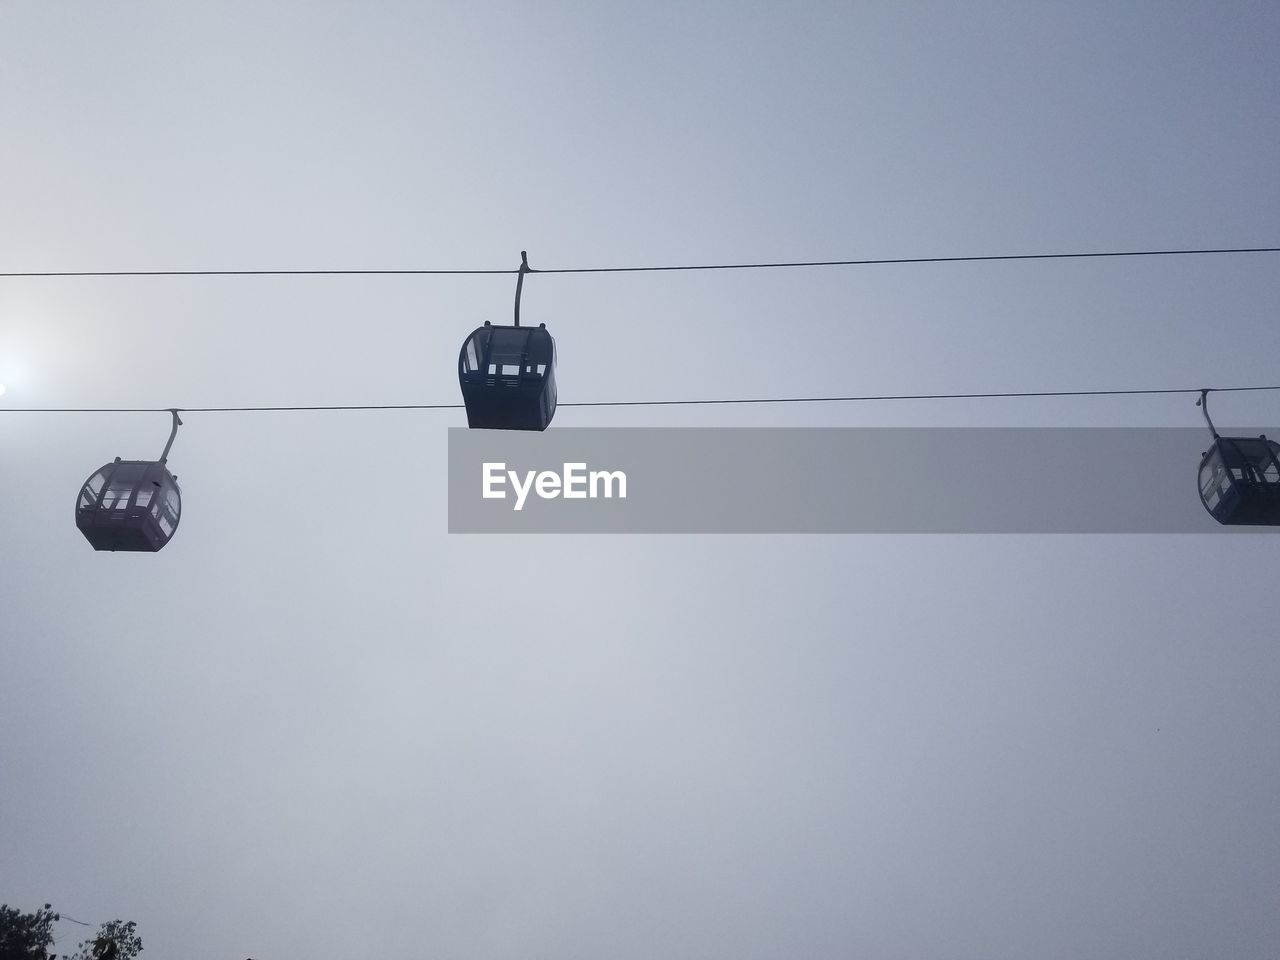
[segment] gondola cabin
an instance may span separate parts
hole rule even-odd
[[[466,338],[459,359],[459,378],[470,428],[544,431],[554,416],[557,399],[555,376],[556,350],[554,341],[545,327],[498,326],[487,323]]]
[[[76,525],[96,551],[157,552],[167,544],[177,530],[181,509],[181,495],[176,480],[163,461],[124,461],[118,458],[94,473],[81,488],[76,504]]]
[[[1206,509],[1219,523],[1229,525],[1280,525],[1280,445],[1264,436],[1253,438],[1215,436],[1213,444],[1203,456],[1199,471],[1199,493]]]

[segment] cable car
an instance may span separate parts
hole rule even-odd
[[[520,300],[524,275],[529,272],[526,253],[522,251],[516,292],[514,326],[498,326],[488,322],[471,333],[461,347],[458,364],[459,380],[470,428],[522,430],[545,430],[554,416],[557,400],[555,373],[557,360],[555,343],[544,322],[537,327],[521,327],[520,322]]]
[[[177,529],[181,512],[181,496],[176,477],[167,469],[167,457],[180,423],[177,412],[173,411],[173,431],[159,461],[125,461],[118,457],[95,472],[82,486],[76,502],[76,525],[96,551],[158,552],[170,541]]]
[[[1213,437],[1213,444],[1203,453],[1198,475],[1200,497],[1206,509],[1215,520],[1224,525],[1257,525],[1280,526],[1280,444],[1264,435],[1256,437],[1223,437],[1218,434],[1207,412],[1207,390],[1201,393],[1200,403]]]

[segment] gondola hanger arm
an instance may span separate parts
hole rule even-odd
[[[527,251],[521,251],[521,264],[517,272],[517,281],[514,305],[514,327],[520,327],[520,306],[524,276],[528,273],[533,272],[537,272],[530,268],[527,260]]]
[[[169,408],[172,418],[172,429],[159,461],[161,463],[167,462],[167,458],[176,436],[179,427],[184,422],[179,418],[179,408]]]
[[[1207,398],[1208,394],[1212,388],[1202,388],[1200,391],[1200,396],[1196,403],[1201,409],[1212,435],[1215,440],[1219,439],[1219,435],[1214,424],[1210,417],[1207,407]]]

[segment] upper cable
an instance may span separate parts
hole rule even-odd
[[[1175,249],[921,257],[667,265],[546,268],[537,270],[520,268],[481,269],[418,268],[244,269],[33,271],[2,271],[0,278],[146,277],[312,276],[378,276],[546,274],[630,273],[653,272],[737,270],[817,267],[867,266],[878,265],[1078,259],[1269,253],[1280,253],[1280,247],[1236,247],[1229,248]]]

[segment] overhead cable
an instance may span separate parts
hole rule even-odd
[[[570,401],[557,403],[557,407],[621,407],[824,403],[995,399],[1200,394],[1205,393],[1280,391],[1280,384],[1205,388],[1198,387],[1033,391],[925,394],[863,395],[642,400]],[[50,407],[46,408],[0,407],[0,412],[22,413],[245,413],[355,411],[434,410],[465,409],[462,403],[438,404],[379,404],[287,405],[175,407]]]
[[[628,273],[690,271],[739,270],[812,267],[870,266],[875,265],[1118,258],[1269,253],[1280,253],[1280,247],[1238,247],[1232,248],[1176,249],[1156,249],[1116,251],[856,259],[637,266],[583,267],[528,269],[526,273],[555,274]],[[0,271],[0,278],[181,277],[312,276],[417,276],[440,275],[508,275],[521,273],[521,268],[480,269],[421,268],[322,268],[318,269],[186,269]]]

